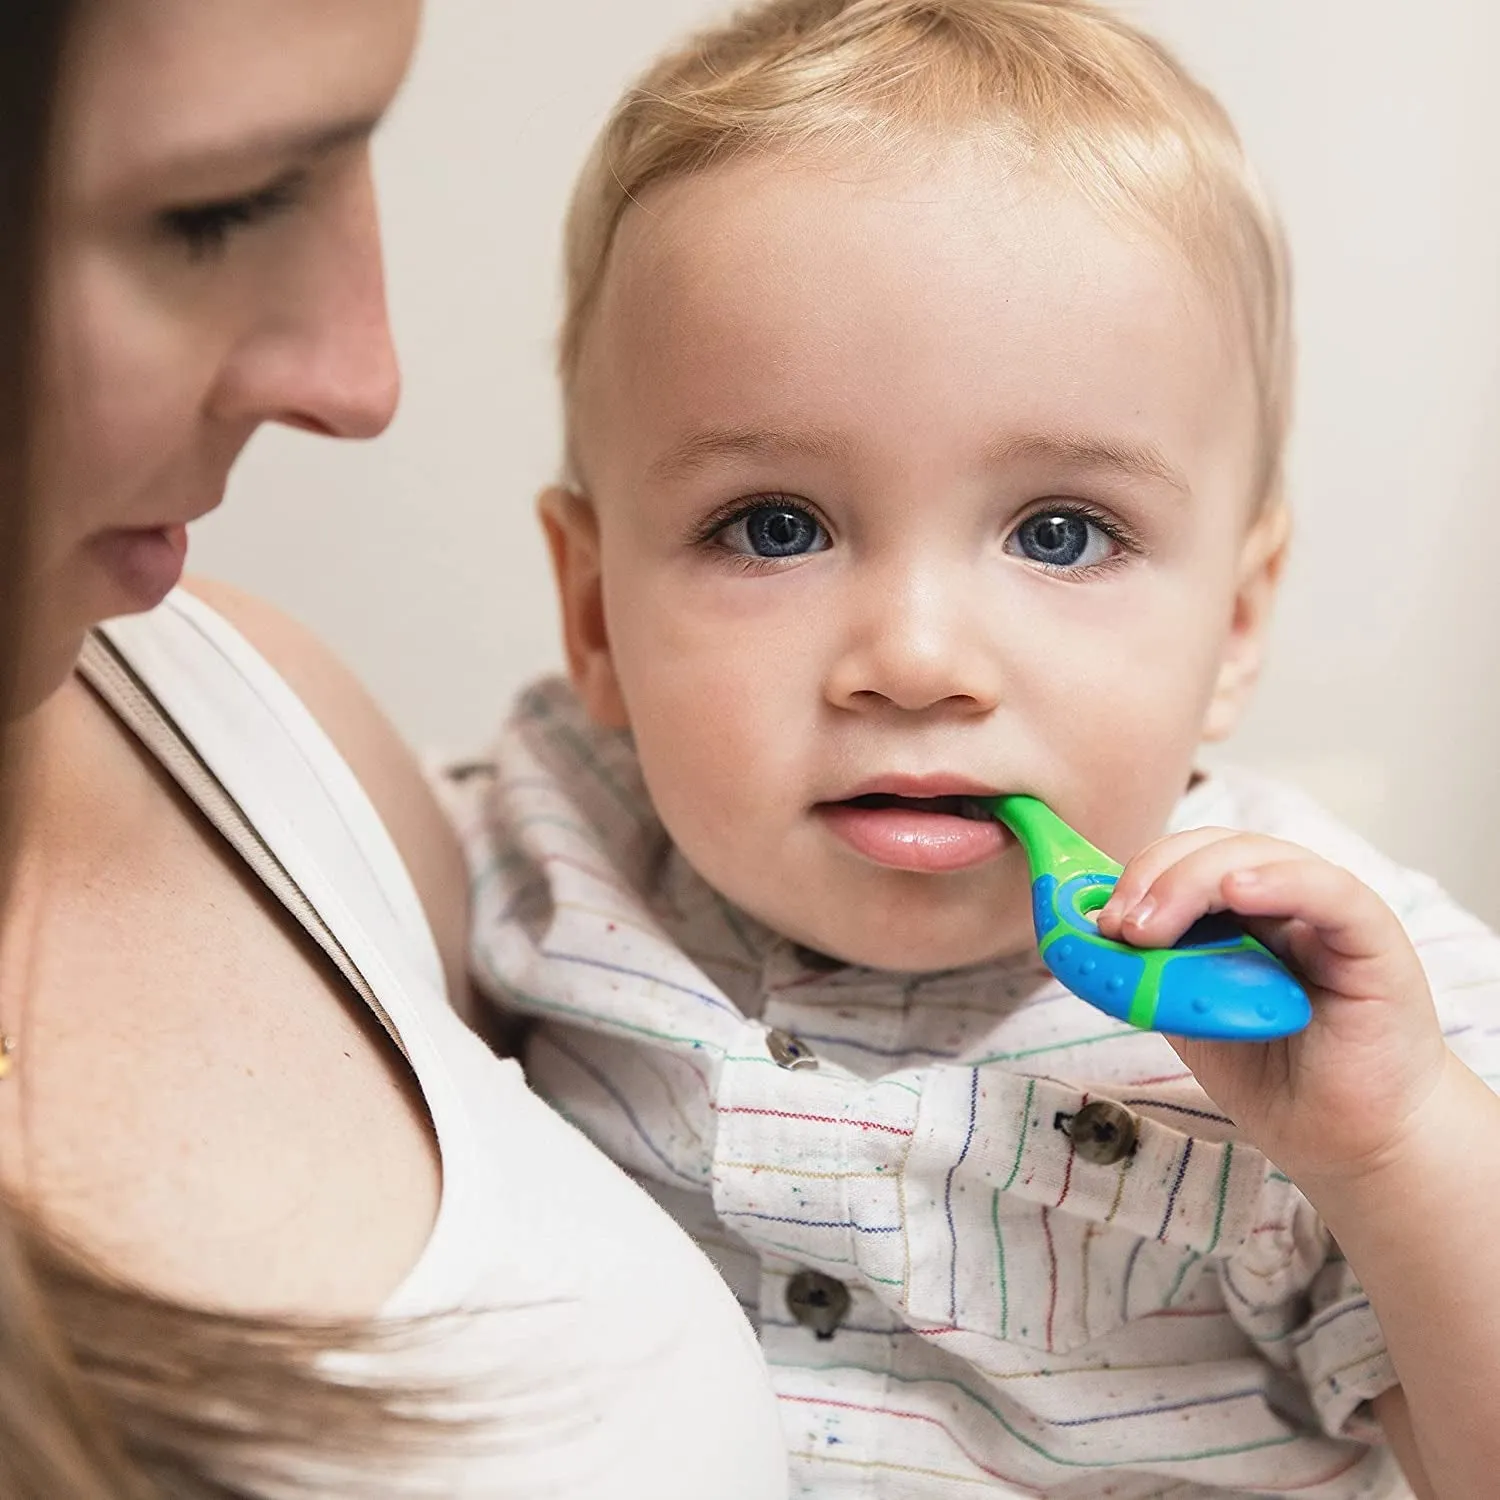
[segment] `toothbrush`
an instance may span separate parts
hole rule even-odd
[[[1092,915],[1105,905],[1124,868],[1092,845],[1041,802],[1028,796],[1013,795],[984,800],[989,811],[1015,834],[1027,855],[1031,874],[1034,925],[1042,959],[1054,976],[1078,997],[1137,1028],[1202,1039],[1267,1041],[1299,1032],[1311,1021],[1311,1008],[1306,993],[1280,961],[1226,915],[1201,918],[1171,949],[1136,948],[1101,936]]]

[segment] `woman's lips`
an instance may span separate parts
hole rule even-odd
[[[1012,839],[1001,823],[989,816],[968,816],[952,807],[965,799],[950,797],[917,798],[886,796],[867,796],[856,799],[820,804],[816,809],[832,832],[863,857],[888,868],[934,874],[966,870],[998,856]],[[922,800],[930,801],[931,807],[915,805]]]
[[[138,609],[150,609],[161,603],[181,579],[185,566],[188,547],[187,526],[178,524],[155,529],[116,530],[105,533],[95,539],[93,549],[108,574]]]

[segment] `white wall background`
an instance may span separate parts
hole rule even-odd
[[[1234,754],[1305,783],[1397,856],[1430,869],[1491,920],[1500,921],[1500,645],[1500,171],[1499,6],[1483,0],[1127,0],[1126,9],[1173,44],[1228,103],[1283,210],[1296,254],[1302,368],[1290,485],[1300,528],[1267,682]],[[225,509],[199,530],[194,566],[259,590],[314,626],[348,658],[414,741],[462,748],[484,736],[518,683],[559,660],[545,559],[530,512],[533,493],[553,475],[559,445],[551,369],[559,225],[571,177],[618,89],[664,42],[725,8],[716,0],[430,0],[426,38],[413,79],[381,144],[392,303],[408,381],[403,412],[385,438],[353,449],[274,431],[255,440]]]

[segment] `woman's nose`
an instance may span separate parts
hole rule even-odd
[[[295,262],[285,265],[275,285],[267,286],[248,333],[226,363],[214,404],[218,415],[234,419],[277,423],[340,438],[370,438],[383,432],[395,415],[400,393],[400,374],[390,326],[373,182],[367,162],[336,203],[329,204],[296,246]]]
[[[833,705],[855,711],[892,707],[912,714],[944,709],[967,715],[987,714],[999,705],[1002,688],[997,648],[970,586],[956,567],[931,564],[869,579],[852,613],[853,623],[827,678],[826,695]]]

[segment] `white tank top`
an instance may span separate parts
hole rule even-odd
[[[705,1257],[641,1189],[528,1091],[516,1062],[499,1060],[449,1009],[437,949],[409,876],[386,830],[346,763],[290,688],[242,637],[202,602],[179,591],[156,611],[110,624],[101,632],[237,805],[359,971],[411,1065],[434,1126],[442,1167],[441,1202],[429,1243],[381,1315],[392,1320],[429,1319],[378,1362],[377,1374],[433,1382],[482,1427],[446,1454],[417,1462],[401,1493],[536,1500],[781,1500],[788,1494],[784,1441],[761,1353],[741,1310]]]

